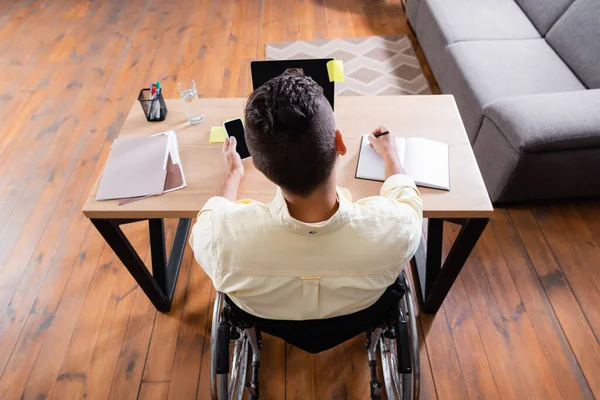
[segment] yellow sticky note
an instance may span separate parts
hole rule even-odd
[[[330,82],[344,82],[344,68],[343,61],[339,60],[332,60],[326,63]]]
[[[226,137],[226,132],[223,126],[212,126],[211,129],[209,143],[223,143]]]

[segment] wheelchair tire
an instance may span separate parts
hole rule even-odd
[[[398,364],[399,364],[398,351],[395,343],[396,339],[390,339],[382,336],[379,343],[381,360],[383,369],[384,384],[388,400],[418,400],[420,392],[420,366],[415,302],[404,270],[401,277],[406,288],[406,292],[400,303],[400,306],[407,320],[410,345],[411,373],[399,373]]]
[[[210,358],[211,388],[211,398],[214,400],[241,400],[245,391],[246,377],[248,366],[252,358],[252,352],[246,332],[241,332],[239,338],[234,340],[230,340],[228,348],[229,366],[229,373],[217,374],[218,347],[217,346],[218,341],[217,336],[219,331],[218,326],[219,322],[222,322],[222,312],[224,305],[224,297],[222,293],[217,293],[214,306],[211,333],[211,349]]]
[[[244,332],[239,339],[230,342],[230,372],[226,374],[216,374],[218,400],[241,400],[244,394],[246,381],[246,377],[249,363],[251,359],[251,350],[247,336]]]

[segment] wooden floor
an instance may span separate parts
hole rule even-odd
[[[410,33],[399,0],[200,0],[188,1],[130,0],[0,0],[0,154],[0,399],[207,399],[209,386],[208,329],[214,292],[208,279],[186,251],[172,312],[158,314],[95,230],[79,211],[139,89],[153,80],[161,80],[167,96],[176,96],[175,81],[181,78],[195,78],[204,97],[246,96],[250,91],[249,60],[263,58],[265,42]],[[421,316],[422,399],[600,399],[600,202],[579,202],[498,210],[438,314]],[[369,392],[367,362],[361,338],[314,357],[272,338],[264,339],[261,389],[265,399],[366,399]],[[143,225],[127,227],[135,246],[148,259],[147,227]],[[455,227],[447,227],[447,244],[456,233]]]

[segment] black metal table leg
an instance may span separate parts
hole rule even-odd
[[[450,222],[460,224],[462,227],[444,262],[442,263],[443,219],[429,219],[428,224],[427,242],[422,241],[413,260],[416,265],[416,269],[420,286],[424,311],[428,313],[434,313],[438,310],[486,226],[489,220],[488,218],[459,219],[446,220]]]
[[[170,310],[176,283],[188,235],[191,219],[180,219],[178,225],[173,242],[169,258],[167,263],[164,230],[164,223],[162,219],[149,219],[150,243],[151,249],[152,269],[153,273],[151,273],[120,228],[120,224],[142,221],[146,219],[129,219],[125,220],[115,219],[91,219],[91,221],[131,274],[158,311],[165,312]]]

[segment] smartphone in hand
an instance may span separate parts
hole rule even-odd
[[[227,133],[228,137],[235,137],[237,141],[237,145],[236,149],[242,159],[250,157],[245,138],[245,134],[243,121],[239,118],[224,122],[223,126]]]

